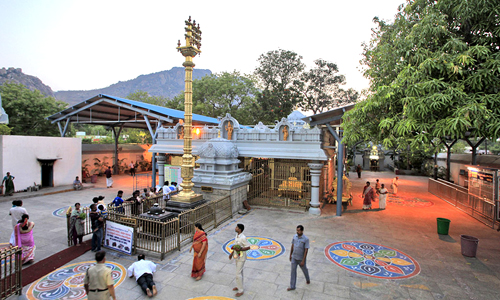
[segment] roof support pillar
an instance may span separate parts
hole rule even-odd
[[[113,174],[117,174],[119,173],[118,154],[118,149],[119,137],[123,128],[124,124],[123,122],[118,128],[118,132],[113,125],[111,128],[113,132],[115,143],[113,169]]]
[[[344,166],[343,161],[344,152],[343,154],[344,145],[341,138],[337,132],[333,130],[330,124],[326,124],[329,131],[334,137],[338,143],[337,152],[337,206],[336,215],[341,217],[342,213],[342,201],[343,181],[343,170]]]
[[[151,164],[152,162],[152,187],[155,188],[156,186],[156,153],[152,153]],[[152,129],[150,122],[147,116],[145,115],[144,114],[144,118],[147,126],[149,130],[150,134],[152,138],[152,143],[153,145],[156,144],[156,134]]]

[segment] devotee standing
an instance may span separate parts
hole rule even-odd
[[[124,201],[122,198],[123,196],[123,191],[121,190],[119,190],[117,194],[117,195],[112,202],[116,208],[116,211],[122,213],[124,213],[124,209],[122,205]]]
[[[97,252],[101,250],[101,246],[103,235],[103,229],[104,223],[102,218],[97,210],[97,206],[95,203],[90,206],[91,211],[90,214],[92,230],[93,234],[92,239],[92,250],[93,252]]]
[[[189,252],[194,249],[194,256],[191,277],[196,278],[196,281],[200,280],[205,271],[205,264],[206,256],[208,249],[208,243],[207,236],[200,223],[195,223],[195,233],[193,239],[193,243],[191,247]]]
[[[361,177],[362,168],[359,163],[356,168],[356,171],[358,175],[358,178],[362,178]]]
[[[129,163],[130,172],[131,176],[135,176],[135,165],[132,160],[130,164]]]
[[[299,265],[304,274],[307,284],[310,284],[310,279],[308,271],[306,264],[306,260],[308,252],[309,246],[309,241],[308,237],[303,234],[304,228],[302,225],[298,225],[296,229],[296,233],[292,240],[292,245],[290,253],[291,270],[291,274],[290,287],[288,287],[286,291],[295,290],[296,286],[297,265]]]
[[[152,297],[157,295],[157,291],[155,283],[153,280],[153,273],[156,272],[156,267],[155,263],[145,259],[145,255],[141,253],[138,257],[138,261],[133,263],[128,269],[127,274],[131,278],[135,276],[137,284],[140,286],[143,291],[148,297]]]
[[[393,179],[392,183],[393,193],[395,195],[397,195],[398,191],[398,183],[399,185],[398,180],[399,179],[397,176]]]
[[[107,188],[112,188],[113,183],[111,167],[109,166],[108,165],[108,169],[104,172],[106,177],[106,182]]]
[[[17,224],[20,219],[21,219],[24,214],[28,214],[27,210],[23,207],[22,208],[23,203],[22,200],[16,200],[12,201],[12,205],[13,205],[9,212],[9,216],[10,214],[12,219],[12,223],[13,229]]]
[[[10,244],[14,246],[19,246],[22,250],[22,255],[21,260],[23,264],[33,261],[35,256],[35,251],[36,247],[34,241],[33,234],[34,222],[29,222],[29,216],[25,213],[18,222],[14,229],[13,240],[11,236]]]
[[[2,187],[6,186],[5,187],[5,194],[11,197],[15,190],[13,179],[14,181],[15,177],[11,175],[10,176],[10,172],[7,172],[5,177],[3,179],[2,183]],[[4,184],[5,182],[5,186]]]
[[[95,255],[95,259],[97,264],[92,266],[86,270],[84,281],[84,287],[89,300],[109,300],[110,297],[114,300],[116,299],[114,287],[114,282],[112,278],[112,273],[111,269],[105,265],[106,259],[106,251],[98,251]]]
[[[247,258],[246,251],[250,249],[250,245],[247,240],[245,235],[242,233],[244,230],[244,224],[237,224],[235,229],[236,235],[232,252],[228,255],[230,260],[234,257],[236,264],[236,279],[237,287],[233,288],[233,291],[238,291],[234,296],[239,297],[244,294],[243,283],[243,268]],[[237,249],[233,248],[237,247]]]
[[[363,196],[364,200],[363,201],[363,210],[367,210],[372,208],[372,201],[373,201],[375,196],[374,189],[370,186],[370,182],[366,182],[366,186],[364,188],[363,192]]]
[[[388,192],[388,190],[386,189],[384,184],[381,185],[379,200],[379,208],[381,209],[385,209],[386,207],[386,199]]]
[[[80,246],[82,243],[84,232],[84,220],[86,216],[85,214],[85,217],[82,215],[83,211],[82,212],[80,203],[75,203],[75,209],[72,211],[70,219],[70,231],[72,234],[73,241],[73,245],[78,246]],[[79,243],[76,242],[79,241]]]

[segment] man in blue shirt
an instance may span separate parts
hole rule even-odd
[[[291,250],[290,252],[291,270],[291,274],[290,287],[288,287],[286,291],[295,290],[296,286],[297,265],[299,265],[303,272],[306,279],[306,283],[310,285],[310,279],[308,271],[306,264],[306,259],[309,247],[309,239],[303,234],[304,228],[302,225],[298,225],[296,230],[297,234],[293,237]]]
[[[123,213],[124,211],[122,205],[124,201],[122,198],[123,194],[123,191],[121,190],[119,190],[117,194],[117,195],[112,202],[115,206],[116,207],[116,211],[119,212]]]

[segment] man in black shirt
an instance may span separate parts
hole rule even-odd
[[[95,203],[90,206],[91,211],[90,214],[92,230],[93,234],[92,239],[92,252],[96,252],[101,250],[101,245],[103,237],[103,231],[104,223],[103,219],[100,214],[97,210],[97,206]]]

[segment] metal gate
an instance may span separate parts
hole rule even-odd
[[[139,190],[142,194],[142,192],[144,188],[148,188],[148,189],[152,187],[155,188],[152,185],[152,172],[147,172],[149,173],[144,173],[136,174],[134,177],[133,182],[132,191]],[[158,172],[156,175],[156,179],[157,185],[163,186],[163,183],[159,183],[158,180]]]
[[[248,202],[252,205],[274,206],[281,207],[305,207],[309,204],[311,195],[311,182],[310,169],[308,165],[309,161],[301,160],[273,159],[261,158],[247,158],[245,161],[245,167],[253,176],[249,184]]]

